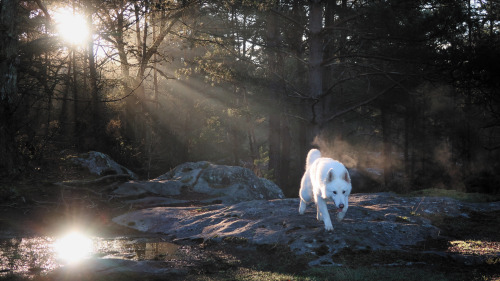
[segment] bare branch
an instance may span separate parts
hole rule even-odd
[[[369,103],[381,96],[387,93],[391,90],[393,89],[401,83],[401,82],[406,79],[402,79],[401,81],[397,81],[390,86],[381,91],[373,96],[367,99],[348,108],[338,112],[332,115],[325,120],[325,122],[329,122],[338,117],[349,112]]]

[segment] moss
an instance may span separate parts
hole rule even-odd
[[[222,240],[227,243],[238,244],[246,244],[248,243],[248,239],[243,237],[229,236],[226,237],[222,239]]]
[[[407,223],[411,222],[409,218],[406,216],[397,216],[395,220],[395,222],[402,223]]]
[[[487,263],[485,264],[492,265],[500,265],[500,257],[493,257],[489,258],[485,261]]]
[[[496,255],[496,254],[500,248],[500,243],[496,242],[476,240],[457,240],[453,241],[450,241],[450,246],[447,251],[453,252],[470,255]]]

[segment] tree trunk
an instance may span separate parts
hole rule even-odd
[[[308,118],[311,126],[307,135],[308,142],[311,144],[315,137],[319,136],[323,125],[324,113],[324,105],[321,99],[323,87],[323,68],[321,65],[323,58],[323,44],[321,36],[323,17],[323,8],[320,0],[312,0],[310,6],[309,33],[310,34],[309,43],[310,50],[309,57],[309,94],[313,103],[309,109],[308,107],[309,114]]]
[[[60,133],[65,140],[68,134],[68,126],[69,112],[68,108],[69,108],[68,96],[72,88],[71,81],[71,72],[73,60],[72,60],[71,56],[74,56],[74,51],[71,51],[67,68],[66,83],[66,87],[63,94],[62,101],[61,110],[59,115]],[[51,121],[52,121],[49,114],[47,125],[46,134],[49,134],[49,125]],[[51,102],[51,99],[49,99],[49,106]]]
[[[409,108],[407,107],[405,114],[404,120],[405,124],[404,141],[404,166],[405,176],[406,180],[411,179],[410,170],[411,172],[410,165],[409,153],[410,145],[410,138],[411,116],[409,112]]]
[[[112,35],[114,39],[114,45],[117,49],[120,62],[121,75],[123,83],[123,91],[125,106],[122,115],[123,128],[125,133],[129,138],[134,139],[132,134],[133,130],[133,120],[135,115],[134,111],[135,99],[132,93],[134,87],[132,79],[130,73],[130,65],[128,61],[126,46],[124,35],[126,27],[125,26],[124,11],[119,12],[117,9],[117,14],[116,25],[111,25],[112,21],[110,17],[109,20],[112,28],[114,28]]]
[[[277,15],[271,11],[268,11],[267,22],[267,31],[266,38],[268,47],[267,50],[267,59],[268,69],[267,78],[269,82],[270,99],[272,100],[272,104],[279,107],[280,101],[280,89],[278,83],[274,78],[278,69],[278,57],[277,53],[278,41],[278,26]],[[269,146],[269,159],[268,170],[272,172],[273,178],[279,186],[280,172],[280,160],[281,156],[280,149],[280,112],[274,108],[270,108],[269,117],[269,132],[268,136]]]
[[[281,160],[280,167],[281,171],[279,180],[281,188],[287,197],[297,196],[297,189],[291,188],[296,186],[294,185],[290,186],[290,175],[291,151],[291,139],[289,122],[286,114],[282,114],[281,117]],[[286,112],[286,109],[283,111]]]
[[[92,129],[93,143],[90,145],[92,149],[100,149],[96,146],[100,143],[99,138],[102,134],[101,118],[100,101],[98,90],[98,81],[96,65],[95,60],[94,49],[94,45],[92,37],[93,36],[92,19],[92,14],[89,10],[88,20],[90,27],[90,38],[88,44],[88,55],[89,77],[91,99],[92,111],[92,124],[91,122]]]
[[[73,134],[73,139],[77,149],[81,149],[81,130],[79,114],[79,104],[78,97],[79,99],[78,89],[77,68],[75,53],[73,51],[73,57],[72,55],[73,64],[72,62],[73,68],[73,114],[72,119],[73,123],[72,130]]]
[[[303,168],[305,165],[306,157],[311,141],[308,142],[307,133],[310,124],[305,120],[298,120],[298,157],[299,167]],[[295,65],[297,73],[306,73],[306,65],[302,61],[304,57],[303,44],[303,30],[296,28],[292,30],[293,35],[292,44],[292,50],[295,56],[298,58]],[[293,0],[292,14],[294,18],[306,18],[306,12],[302,1],[298,0]],[[303,116],[307,117],[309,114],[309,107],[301,105],[297,105],[299,106],[293,110],[299,110]],[[306,79],[305,75],[298,75],[298,79],[297,84],[302,85],[306,84]],[[300,177],[298,177],[298,181],[300,181]]]
[[[280,160],[281,156],[280,149],[280,114],[276,112],[271,112],[269,116],[269,163],[268,168],[272,173],[274,179],[278,185],[280,185],[279,181],[280,177]]]
[[[389,108],[386,106],[382,105],[381,110],[381,123],[383,138],[383,152],[384,158],[383,156],[384,178],[384,183],[386,187],[391,183],[392,177],[392,155],[391,132],[391,121],[390,116],[388,112]]]
[[[17,55],[18,51],[17,30],[17,5],[18,1],[12,0],[2,0],[0,8],[0,28],[3,32],[0,32],[0,123],[0,174],[5,174],[11,176],[18,174],[20,170],[20,158],[18,155],[15,143],[15,135],[16,131],[13,116],[14,112],[14,102],[17,97]]]
[[[415,140],[413,139],[416,134],[415,131],[415,108],[412,99],[410,99],[407,106],[405,114],[405,130],[404,153],[405,171],[405,175],[407,182],[407,191],[409,191],[409,183],[413,180],[414,174],[414,166],[415,162],[414,147]]]

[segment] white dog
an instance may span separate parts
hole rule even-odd
[[[317,208],[317,219],[324,221],[326,231],[333,231],[333,226],[328,211],[326,201],[329,197],[335,203],[337,210],[337,220],[340,221],[344,218],[348,208],[348,198],[352,189],[350,176],[347,170],[343,164],[330,158],[322,157],[320,151],[316,149],[311,149],[308,154],[306,164],[306,170],[301,180],[299,213],[304,214],[307,202],[314,200]]]

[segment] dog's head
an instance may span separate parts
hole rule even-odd
[[[348,205],[348,197],[350,194],[352,188],[351,181],[349,174],[346,168],[340,163],[335,161],[335,163],[329,167],[329,168],[324,179],[325,188],[321,191],[325,193],[321,195],[324,199],[329,198],[333,200],[337,208],[337,211],[340,212]]]

